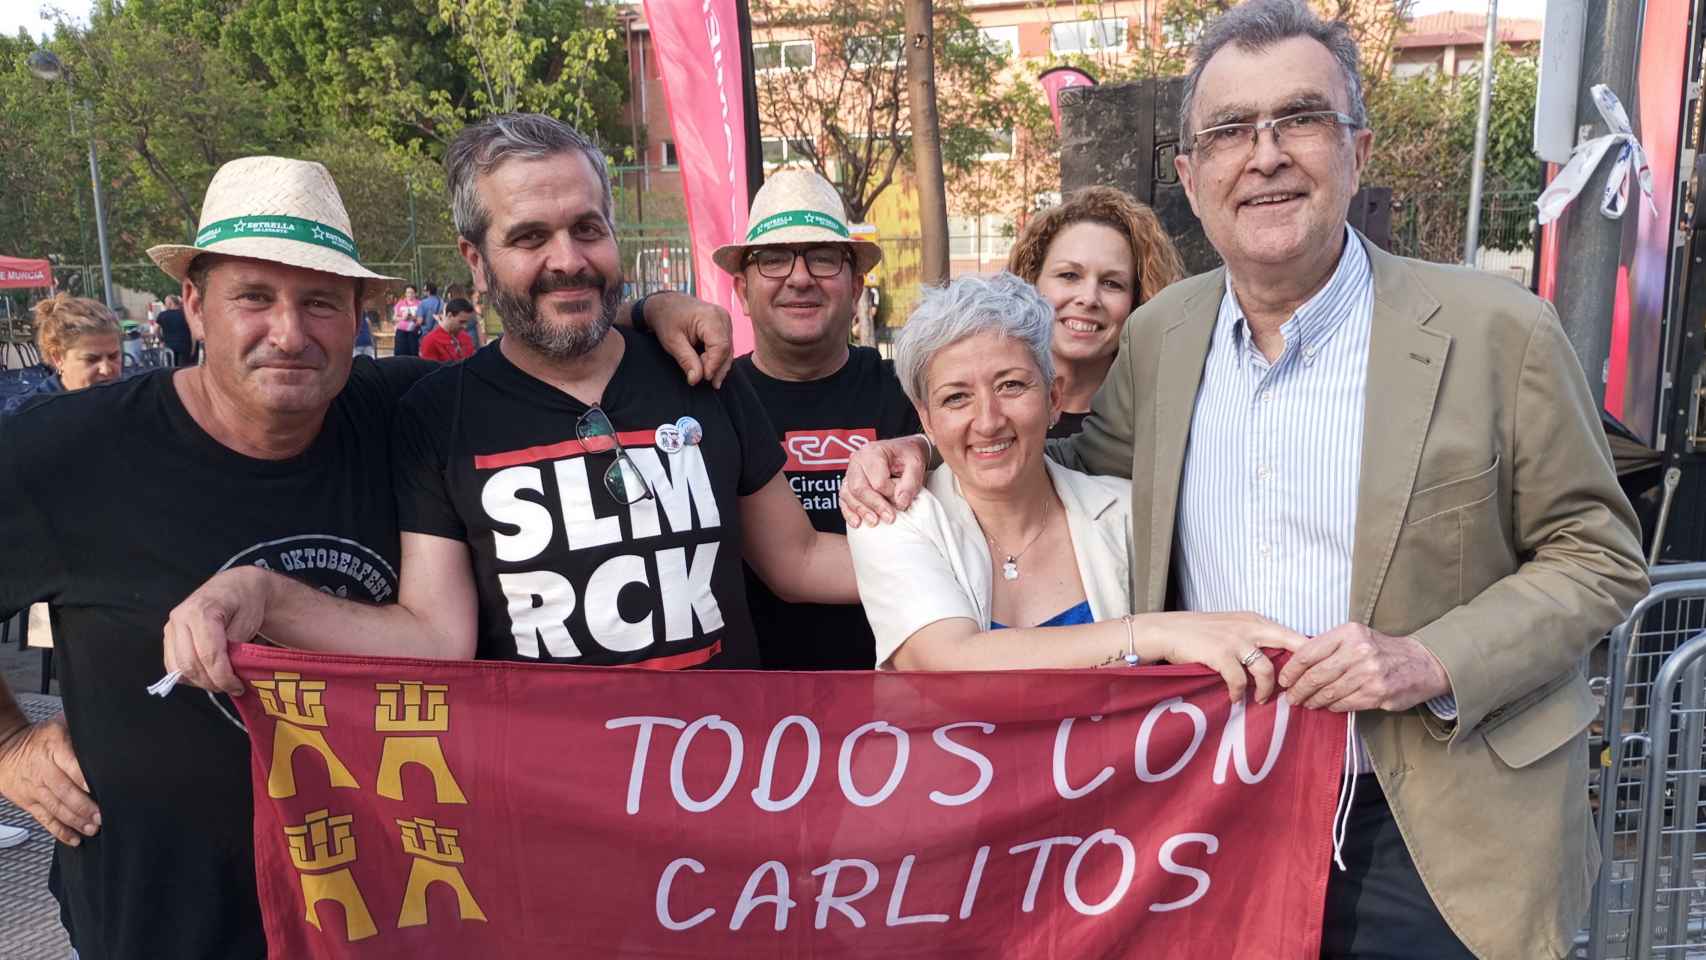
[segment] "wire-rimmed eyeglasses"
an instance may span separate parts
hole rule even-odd
[[[615,499],[624,504],[632,504],[655,496],[634,460],[623,450],[615,429],[605,412],[598,405],[593,405],[576,420],[576,436],[589,453],[615,451],[616,459],[604,473],[603,478],[606,488]]]
[[[1338,111],[1321,110],[1294,113],[1261,121],[1220,124],[1196,132],[1192,139],[1192,151],[1201,154],[1205,160],[1235,155],[1245,156],[1256,148],[1261,131],[1271,130],[1277,146],[1309,147],[1323,143],[1341,126],[1356,128],[1362,126],[1353,117]]]

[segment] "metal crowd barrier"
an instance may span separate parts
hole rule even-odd
[[[1706,769],[1706,634],[1703,630],[1666,659],[1651,688],[1650,755],[1645,772],[1637,852],[1638,864],[1631,929],[1632,957],[1706,957],[1706,820],[1701,793]]]
[[[1637,910],[1641,831],[1648,820],[1649,780],[1656,755],[1669,770],[1701,766],[1701,747],[1672,738],[1655,739],[1652,733],[1653,710],[1663,689],[1658,679],[1667,658],[1706,628],[1706,563],[1658,566],[1651,571],[1652,590],[1608,637],[1602,663],[1595,657],[1591,683],[1602,704],[1601,720],[1590,736],[1596,771],[1588,784],[1597,808],[1597,825],[1602,867],[1595,887],[1585,946],[1587,960],[1605,960],[1648,956],[1631,950]],[[1692,910],[1706,919],[1706,889],[1675,915],[1685,921]],[[1694,953],[1706,958],[1706,939]],[[1665,749],[1652,750],[1656,742]]]

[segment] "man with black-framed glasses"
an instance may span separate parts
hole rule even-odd
[[[771,175],[755,197],[744,242],[726,245],[713,253],[715,262],[732,276],[754,330],[754,352],[735,361],[765,408],[781,441],[788,484],[818,532],[845,534],[838,492],[848,458],[862,444],[918,432],[917,413],[906,399],[891,365],[873,346],[850,347],[849,341],[864,278],[882,259],[881,247],[850,232],[841,198],[828,182],[810,170],[781,170]],[[764,664],[769,669],[869,669],[875,666],[875,641],[861,606],[784,602],[751,569],[747,571],[748,601]]]
[[[425,377],[401,402],[393,446],[402,555],[396,606],[385,609],[340,601],[255,568],[221,573],[175,610],[166,631],[166,662],[193,685],[240,690],[225,658],[226,643],[250,639],[257,630],[284,644],[335,652],[646,666],[653,669],[758,668],[760,659],[746,604],[743,559],[788,599],[849,604],[858,598],[845,538],[815,532],[781,474],[785,455],[743,372],[733,368],[721,385],[683,383],[677,365],[652,339],[615,328],[621,273],[614,235],[610,186],[601,151],[579,132],[543,114],[508,114],[466,127],[447,150],[446,166],[462,254],[504,322],[505,336],[473,357]]]

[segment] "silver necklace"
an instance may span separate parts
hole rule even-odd
[[[1022,549],[1015,553],[1007,553],[994,537],[985,532],[986,539],[997,555],[1005,555],[1002,565],[1002,576],[1009,581],[1017,580],[1020,574],[1018,561],[1040,538],[1048,528],[1053,512],[1050,502],[1043,524]]]

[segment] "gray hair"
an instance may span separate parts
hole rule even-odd
[[[447,149],[444,160],[455,226],[461,236],[482,249],[491,216],[478,197],[475,180],[511,159],[534,160],[577,151],[585,155],[599,179],[605,220],[613,225],[613,194],[603,151],[590,139],[572,127],[552,117],[535,113],[511,113],[493,116],[462,129]]]
[[[1368,126],[1359,69],[1359,51],[1347,24],[1341,20],[1323,21],[1301,0],[1250,0],[1228,11],[1208,25],[1200,35],[1184,85],[1179,118],[1181,142],[1188,145],[1193,134],[1191,118],[1197,86],[1207,64],[1222,49],[1230,44],[1247,51],[1260,51],[1293,37],[1307,37],[1324,45],[1338,63],[1350,104],[1349,113],[1359,128]]]
[[[1054,310],[1033,286],[1011,273],[1004,272],[988,277],[966,274],[941,287],[926,287],[895,343],[895,369],[904,391],[914,404],[923,407],[928,388],[926,378],[935,354],[969,337],[991,332],[1018,341],[1028,348],[1046,386],[1054,380],[1052,345]]]

